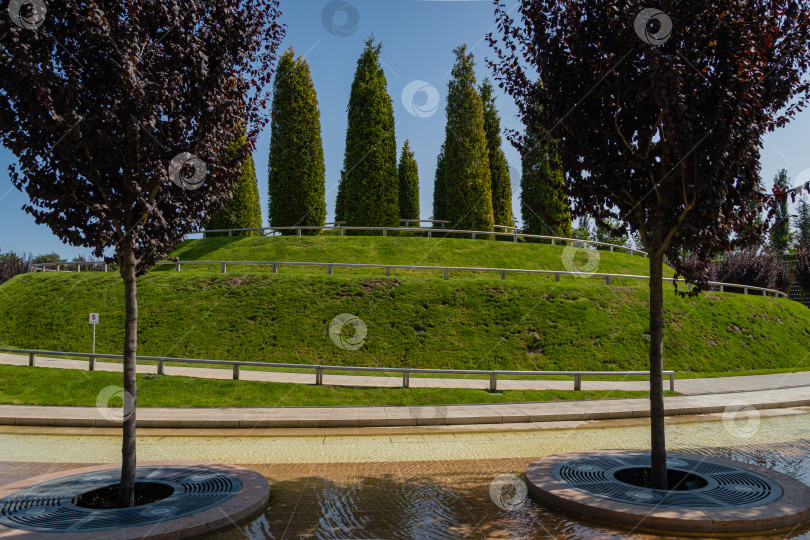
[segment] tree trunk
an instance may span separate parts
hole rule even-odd
[[[136,366],[138,309],[137,300],[136,262],[132,253],[125,250],[122,259],[121,274],[124,281],[125,291],[125,336],[123,369],[124,379],[124,412],[121,477],[118,497],[120,507],[129,507],[134,506],[134,494],[136,470],[136,415],[137,393]]]
[[[659,248],[651,251],[649,256],[650,272],[649,288],[650,298],[650,395],[652,487],[656,489],[667,489],[666,449],[665,436],[663,386],[663,254]]]

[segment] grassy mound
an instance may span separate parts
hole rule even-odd
[[[641,287],[605,286],[571,278],[558,283],[482,279],[402,279],[360,276],[327,276],[302,274],[221,274],[210,272],[152,272],[139,280],[140,316],[139,353],[147,355],[366,366],[549,370],[646,369],[647,360],[647,290]],[[691,372],[725,372],[810,368],[810,310],[789,300],[709,292],[696,299],[679,299],[668,293],[665,306],[665,368]],[[77,351],[91,350],[91,329],[87,322],[88,312],[100,312],[96,351],[119,353],[123,342],[123,287],[116,274],[37,274],[20,275],[0,287],[0,341],[4,346]],[[337,347],[327,334],[330,321],[340,313],[353,313],[367,324],[368,337],[360,350],[350,351]],[[305,251],[295,258],[313,259],[312,251]],[[472,248],[487,242],[464,242]]]

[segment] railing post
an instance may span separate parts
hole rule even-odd
[[[273,273],[277,273],[278,269],[278,265],[274,263],[273,265],[272,263],[272,271]]]
[[[721,284],[719,287],[719,292],[724,292],[724,285]]]
[[[103,272],[108,272],[108,264],[104,263],[106,264],[103,264]]]
[[[239,380],[240,374],[240,367],[242,367],[238,364],[233,365],[233,380]]]
[[[581,389],[582,378],[581,375],[574,375],[574,390],[576,391],[580,391]]]
[[[670,381],[670,391],[675,391],[675,376],[673,372],[669,377]]]
[[[476,239],[476,233],[474,232],[472,232],[471,237],[472,239]]]
[[[554,274],[555,276],[555,282],[559,282],[560,280],[560,273],[556,273]]]
[[[384,228],[382,230],[382,236],[387,236],[387,230],[388,229]]]
[[[343,227],[338,227],[338,232],[340,237],[343,237],[344,235],[344,231]]]
[[[427,232],[427,237],[430,238],[432,237],[432,232],[429,228]]]
[[[181,267],[180,263],[176,263],[175,266],[176,271],[179,272],[180,270],[180,265]]]
[[[490,382],[489,391],[492,392],[496,392],[497,390],[497,373],[494,372],[490,374]]]
[[[333,264],[332,266],[331,264],[327,266],[327,272],[329,275],[333,274]]]
[[[385,269],[387,278],[388,277],[390,277],[391,273],[391,267],[386,267]]]
[[[157,369],[157,374],[160,375],[164,375],[164,361],[159,359]]]
[[[301,236],[302,235],[302,231],[301,228],[297,228],[296,230],[297,232],[297,236]]]
[[[78,264],[77,267],[77,272],[81,272],[81,264]]]
[[[317,367],[316,370],[316,380],[315,384],[318,385],[322,385],[323,381],[323,370],[321,367]]]
[[[89,365],[88,367],[89,371],[94,371],[95,369],[96,356],[90,356],[89,359]]]
[[[221,263],[221,273],[224,274],[226,273],[227,266],[226,263]]]
[[[747,295],[749,294],[749,289],[748,287],[744,287],[744,294]]]
[[[28,365],[32,367],[35,366],[36,358],[36,354],[34,353],[29,353],[29,363]]]
[[[551,245],[555,245],[556,243],[556,241],[553,237],[551,240]]]
[[[403,377],[402,386],[404,388],[409,388],[409,372],[407,371],[403,371],[402,376]]]
[[[228,230],[228,237],[231,237],[232,235],[232,231],[230,230]]]
[[[610,285],[610,276],[605,276],[605,283],[606,285]]]
[[[612,252],[614,251],[614,247],[612,244],[610,247],[610,251]]]
[[[61,265],[56,265],[56,270],[59,271],[61,270]],[[45,269],[43,266],[42,270],[44,271]]]
[[[514,236],[514,240],[513,240],[516,244],[518,241],[518,236],[515,232]]]
[[[446,268],[444,270],[444,278],[445,280],[449,280],[449,270],[450,269]]]

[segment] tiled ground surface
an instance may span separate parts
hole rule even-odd
[[[494,503],[490,491],[493,480],[503,474],[521,476],[533,458],[525,458],[454,461],[416,461],[392,463],[272,464],[246,465],[267,477],[271,484],[270,504],[265,511],[226,530],[207,536],[207,540],[306,538],[346,539],[353,538],[635,538],[649,540],[663,538],[628,529],[620,529],[574,519],[541,506],[529,500],[515,509],[505,510]],[[810,483],[810,440],[788,443],[742,446],[736,449],[697,450],[701,453],[717,455],[770,467]],[[79,465],[25,464],[0,463],[0,477],[11,479]],[[774,540],[810,538],[810,526],[770,536]]]

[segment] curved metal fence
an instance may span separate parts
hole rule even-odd
[[[432,368],[402,368],[322,365],[312,364],[293,364],[230,360],[194,359],[137,355],[137,360],[157,362],[157,374],[164,375],[165,363],[170,363],[231,366],[233,370],[233,380],[240,379],[240,368],[244,366],[264,368],[269,371],[293,369],[297,370],[314,371],[315,376],[314,385],[323,385],[324,371],[395,373],[401,374],[403,388],[409,388],[410,374],[477,375],[489,375],[489,391],[497,391],[498,376],[530,376],[539,378],[547,376],[569,376],[573,378],[574,390],[581,390],[582,376],[619,376],[623,377],[636,376],[650,376],[650,371],[534,371],[438,369]],[[97,359],[108,359],[123,360],[123,355],[113,354],[68,352],[22,349],[0,348],[0,352],[7,353],[28,355],[28,366],[36,366],[37,356],[61,356],[87,358],[89,362],[88,369],[94,372]],[[671,392],[675,390],[674,371],[666,370],[661,373],[669,378]],[[454,379],[459,377],[448,377]]]
[[[640,256],[647,257],[646,252],[632,248],[603,242],[570,238],[518,233],[516,228],[508,226],[494,226],[497,228],[512,232],[494,231],[478,231],[425,227],[368,227],[337,225],[331,226],[294,226],[233,229],[218,229],[195,232],[189,235],[203,235],[211,233],[226,233],[231,236],[236,232],[243,232],[258,231],[265,236],[273,236],[282,231],[295,231],[299,237],[305,230],[337,231],[339,236],[344,236],[345,231],[372,231],[381,232],[383,237],[392,232],[424,234],[428,238],[441,237],[451,235],[470,235],[471,239],[493,237],[511,238],[515,243],[522,239],[547,240],[554,246],[557,242],[570,243],[575,243],[584,247],[599,246],[611,251],[618,251]],[[405,220],[410,222],[415,220]]]
[[[174,265],[177,272],[184,265],[220,265],[220,273],[226,273],[228,265],[272,266],[272,273],[277,273],[279,268],[283,266],[299,266],[322,267],[327,269],[327,274],[333,274],[335,268],[362,268],[385,269],[386,276],[390,276],[393,269],[442,271],[445,280],[449,280],[451,272],[462,271],[500,274],[500,279],[505,280],[508,274],[531,274],[554,275],[555,281],[559,282],[562,276],[589,277],[603,278],[605,285],[611,285],[611,279],[649,280],[649,276],[606,273],[594,273],[570,271],[475,267],[402,265],[324,262],[270,261],[234,261],[214,260],[212,261],[158,261],[158,265]],[[772,296],[788,298],[787,294],[781,291],[753,286],[715,282],[708,283],[721,292],[740,290],[745,295],[755,292],[762,296]],[[48,271],[45,266],[63,266],[73,264],[79,265],[88,263],[44,263],[31,266],[33,271]],[[681,283],[688,286],[685,281],[672,278],[664,278],[664,282]]]

